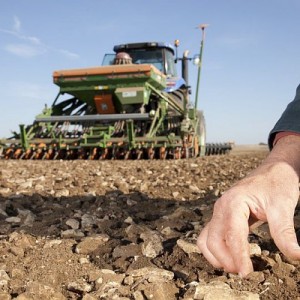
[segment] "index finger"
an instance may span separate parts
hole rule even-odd
[[[241,213],[231,212],[227,220],[227,226],[225,234],[225,241],[235,266],[238,273],[243,277],[253,271],[253,266],[250,257],[250,249],[248,241],[249,229],[248,219],[250,218],[245,215]]]
[[[253,267],[250,258],[250,252],[248,240],[249,228],[249,223],[250,210],[246,201],[236,197],[225,197],[219,199],[215,204],[213,216],[209,228],[207,243],[210,250],[225,269],[226,271],[239,273],[242,277],[253,271]]]

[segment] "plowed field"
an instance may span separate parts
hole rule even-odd
[[[263,225],[249,236],[255,270],[246,280],[210,266],[195,246],[196,239],[201,229],[210,218],[215,200],[234,183],[245,176],[263,160],[267,153],[265,146],[237,147],[229,155],[200,158],[187,160],[149,161],[0,161],[0,299],[132,299],[136,300],[193,299],[299,299],[300,264],[283,257],[270,238],[267,225]],[[300,217],[297,209],[295,217],[295,225],[300,237]]]

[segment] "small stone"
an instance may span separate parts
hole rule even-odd
[[[80,258],[79,260],[80,264],[88,264],[90,261],[86,258]]]
[[[91,284],[85,283],[72,282],[67,285],[67,289],[70,291],[77,292],[84,292],[86,293],[91,292],[92,288]]]
[[[100,289],[102,290],[109,286],[110,287],[119,287],[125,277],[125,274],[118,274],[111,270],[107,269],[101,269],[99,278],[95,281],[96,289]]]
[[[9,217],[5,219],[6,222],[11,223],[20,223],[21,222],[21,218],[17,217]]]
[[[7,213],[1,208],[0,209],[0,215],[2,215],[8,217]]]
[[[190,184],[189,189],[194,193],[199,193],[200,191],[200,190],[197,186],[191,185]]]
[[[144,241],[142,245],[142,253],[147,257],[154,258],[161,254],[163,251],[163,246],[161,237],[156,233],[154,232],[145,232],[147,233],[142,233],[140,236]]]
[[[175,199],[176,198],[179,196],[179,192],[176,191],[172,193],[172,195]]]
[[[38,192],[44,191],[44,186],[39,184],[36,184],[35,186],[35,190]]]
[[[0,270],[0,280],[8,280],[6,281],[10,280],[10,278],[6,272],[5,270]]]
[[[131,199],[127,199],[126,204],[130,207],[131,207],[137,204],[137,201]]]
[[[46,248],[50,248],[60,245],[62,242],[62,240],[49,240],[51,241],[47,241],[44,246],[43,248],[48,249]]]
[[[128,217],[124,220],[124,223],[128,224],[132,224],[133,222],[132,216],[131,218],[130,216]]]
[[[141,248],[140,245],[139,245],[133,243],[126,245],[122,246],[118,246],[114,249],[112,254],[113,258],[123,257],[127,259],[131,257],[137,256],[142,254]]]
[[[174,276],[174,273],[170,271],[167,270],[154,267],[147,267],[130,271],[127,273],[133,277],[141,277],[147,279],[148,279],[149,282],[153,282],[168,281],[172,280]]]
[[[124,279],[123,283],[126,285],[127,285],[131,286],[134,282],[134,280],[132,276],[126,276]]]
[[[158,299],[161,300],[170,300],[177,299],[178,291],[179,291],[175,284],[172,282],[163,282],[161,283],[156,283],[147,285],[143,290],[143,292],[145,295],[147,300],[149,299],[154,300]]]
[[[36,239],[32,236],[27,234],[21,234],[17,232],[13,232],[9,237],[9,241],[14,243],[17,246],[21,247],[25,249],[27,248],[31,248],[36,243]]]
[[[32,181],[31,180],[20,184],[19,185],[19,189],[28,189],[32,187]]]
[[[101,274],[105,274],[105,275],[109,274],[112,275],[116,274],[115,271],[108,269],[102,269],[100,270]]]
[[[96,217],[88,214],[84,214],[81,218],[81,227],[85,230],[87,230],[91,228],[95,225],[96,225]]]
[[[168,226],[164,228],[161,230],[161,233],[166,236],[170,236],[174,234],[176,235],[176,232],[172,229],[170,229],[172,228]]]
[[[188,242],[182,239],[178,239],[177,241],[177,245],[186,253],[188,254],[195,253],[200,253],[200,251],[197,246],[196,244]]]
[[[135,291],[133,294],[133,296],[134,300],[144,300],[144,297],[141,291],[137,290],[139,291]]]
[[[75,252],[78,254],[89,254],[94,251],[99,247],[102,245],[103,245],[109,240],[109,236],[105,234],[101,234],[94,237],[88,237],[84,238],[82,242],[79,243],[76,247]]]
[[[3,195],[10,193],[11,189],[9,188],[0,188],[0,194],[5,194]]]
[[[261,255],[263,256],[267,256],[266,257],[270,255],[270,251],[266,250],[262,250],[262,251]]]
[[[148,190],[148,184],[149,183],[145,182],[141,184],[140,189],[141,192],[147,192]]]
[[[282,259],[279,253],[276,253],[274,256],[275,261],[280,264],[282,263]]]
[[[64,238],[80,238],[84,237],[84,233],[78,230],[70,229],[66,230],[61,232],[61,237]]]
[[[59,198],[64,197],[68,197],[70,195],[70,191],[66,189],[61,190],[55,192],[55,197]]]
[[[128,194],[130,190],[129,188],[131,187],[125,182],[121,181],[116,181],[114,184],[115,187],[123,193],[126,194]]]
[[[71,228],[75,230],[78,229],[79,229],[80,224],[78,220],[74,219],[69,219],[66,221],[66,225],[67,225]]]
[[[225,291],[230,289],[229,285],[223,282],[217,281],[213,281],[207,284],[203,283],[200,283],[197,287],[196,285],[196,290],[194,295],[194,299],[204,299],[205,296],[211,291],[212,291],[216,294],[220,291],[225,294]]]
[[[221,195],[221,193],[219,189],[217,189],[214,191],[214,195],[217,197]]]
[[[252,292],[240,291],[232,290],[229,286],[229,285],[223,282],[217,281],[213,281],[207,284],[201,282],[196,288],[194,299],[197,300],[203,299],[208,300],[221,300],[225,299],[232,300],[258,300],[260,299],[258,294],[250,293]]]
[[[250,256],[254,256],[255,255],[260,256],[261,254],[261,248],[259,247],[260,246],[254,243],[250,243]]]
[[[36,218],[36,216],[31,212],[29,212],[25,218],[23,222],[23,225],[30,227],[32,227]]]

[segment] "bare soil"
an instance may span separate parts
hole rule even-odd
[[[153,299],[300,299],[300,263],[288,260],[280,253],[270,237],[267,225],[261,226],[249,236],[255,270],[246,280],[212,267],[197,250],[195,243],[197,236],[211,216],[213,204],[219,196],[235,182],[244,177],[265,158],[268,149],[264,146],[246,147],[237,147],[228,155],[207,157],[187,160],[149,161],[0,161],[0,299],[132,299],[136,300]],[[300,238],[300,217],[298,207],[295,216],[295,227]]]

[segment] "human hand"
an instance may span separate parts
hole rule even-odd
[[[243,277],[254,270],[250,259],[249,246],[247,238],[249,233],[250,226],[258,222],[268,222],[271,234],[278,248],[287,256],[295,260],[300,259],[300,250],[295,233],[293,222],[294,211],[298,201],[299,195],[299,190],[298,186],[299,178],[293,167],[284,161],[278,159],[278,152],[275,151],[275,159],[273,154],[257,169],[247,177],[239,182],[226,192],[219,198],[215,204],[212,219],[205,227],[198,238],[197,244],[200,250],[206,258],[214,267],[221,268],[228,272],[237,273]]]

